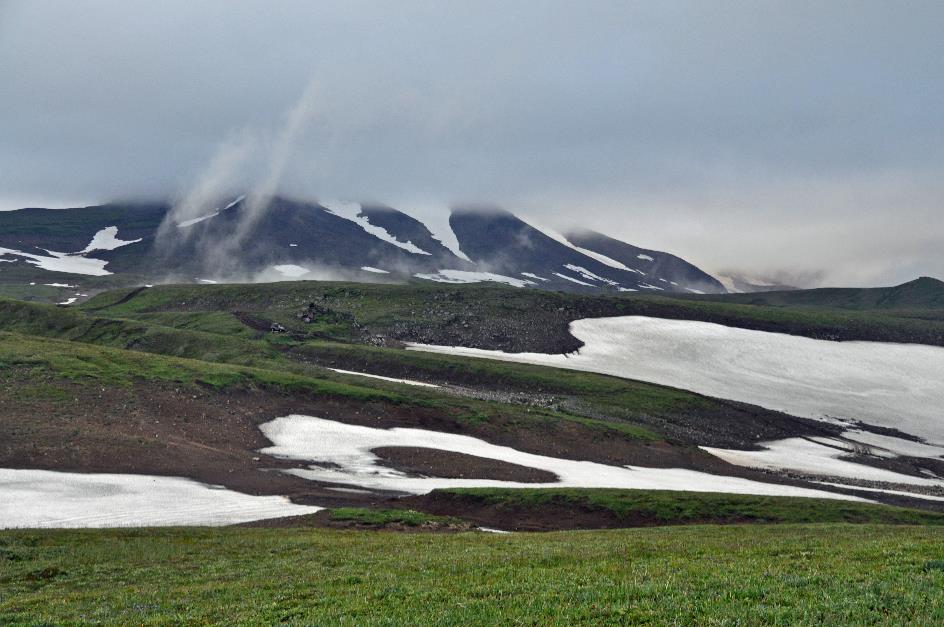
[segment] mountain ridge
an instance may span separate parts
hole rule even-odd
[[[0,214],[0,260],[23,268],[27,263],[48,270],[73,265],[75,274],[82,274],[79,262],[94,261],[99,274],[137,275],[151,282],[214,280],[277,280],[285,278],[325,278],[333,275],[350,280],[427,280],[454,283],[494,281],[517,286],[577,292],[626,292],[680,293],[723,292],[721,284],[695,266],[674,255],[651,250],[652,256],[673,261],[664,267],[639,268],[605,259],[604,254],[560,241],[504,209],[456,209],[449,215],[449,225],[459,245],[458,252],[448,247],[422,220],[383,204],[315,202],[276,196],[258,214],[242,196],[218,203],[218,207],[176,221],[169,202],[129,202],[70,209],[26,209]],[[111,248],[90,248],[90,241],[111,237]],[[645,250],[627,243],[607,238],[631,250]]]

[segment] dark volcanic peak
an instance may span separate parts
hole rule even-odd
[[[604,256],[628,266],[640,268],[648,274],[655,275],[688,288],[709,293],[722,293],[726,291],[723,285],[716,279],[692,264],[672,254],[638,247],[591,230],[582,229],[566,233],[566,238],[574,245]]]
[[[206,279],[229,281],[329,278],[352,280],[418,279],[454,283],[493,281],[518,286],[584,292],[716,292],[724,290],[714,278],[674,255],[641,248],[592,232],[574,234],[571,241],[530,224],[507,211],[496,207],[466,207],[452,212],[447,222],[453,233],[436,232],[428,224],[395,208],[379,204],[300,200],[276,196],[263,205],[235,195],[187,218],[178,218],[167,203],[115,203],[88,208],[59,210],[29,209],[0,214],[0,246],[13,252],[4,252],[5,266],[40,272],[78,272],[93,265],[98,273],[130,274],[154,282],[169,278],[179,281]],[[69,254],[71,263],[37,257],[37,250],[45,256],[48,249]],[[458,254],[443,241],[447,237],[458,243]]]

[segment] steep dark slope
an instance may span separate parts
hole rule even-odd
[[[439,240],[435,238],[426,225],[414,218],[398,210],[382,205],[363,205],[359,215],[368,219],[371,224],[381,227],[400,241],[412,243],[424,251],[430,253],[431,257],[439,263],[441,268],[452,268],[466,270],[474,270],[474,265],[457,257]]]
[[[725,289],[719,281],[696,266],[672,254],[637,247],[627,243],[590,230],[579,230],[566,233],[566,238],[575,245],[606,256],[625,265],[642,270],[648,274],[655,275],[681,286],[710,293],[724,293]]]
[[[130,240],[153,235],[169,208],[165,203],[114,203],[99,206],[69,209],[49,209],[31,208],[0,213],[0,247],[22,250],[27,250],[35,247],[69,253],[81,251],[89,244],[96,232],[110,226],[117,226],[119,239]]]
[[[618,269],[599,262],[557,241],[508,212],[501,210],[465,210],[452,212],[450,224],[464,253],[491,272],[520,277],[523,272],[536,275],[542,279],[532,279],[542,287],[575,291],[597,291],[601,289],[616,291],[620,288],[636,290],[646,289],[658,291],[670,290],[670,285],[647,277],[643,273]]]

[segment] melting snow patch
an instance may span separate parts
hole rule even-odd
[[[439,387],[441,386],[412,380],[395,378],[384,376],[353,371],[331,368],[326,369],[342,374],[361,376],[371,378],[392,382],[425,387]]]
[[[759,451],[751,451],[705,447],[700,448],[734,465],[772,470],[789,470],[811,475],[815,475],[929,487],[944,487],[941,481],[916,477],[845,460],[840,458],[851,454],[854,450],[841,440],[831,440],[827,443],[808,440],[804,438],[790,438],[760,444],[765,448]]]
[[[633,272],[640,272],[628,267],[624,264],[600,253],[574,245],[565,236],[554,230],[539,224],[531,218],[520,218],[530,226],[548,237],[567,247],[603,264],[618,269]]]
[[[703,294],[706,292],[694,288],[690,288],[686,287],[685,289],[690,292],[697,294]],[[673,283],[673,285],[678,285],[674,283]]]
[[[650,289],[655,290],[664,291],[664,289],[660,287],[651,285],[647,283],[641,283],[640,282],[639,287],[646,289]]]
[[[190,219],[177,223],[177,227],[180,228],[188,227],[208,219],[218,216],[221,212],[229,209],[244,200],[245,196],[241,195],[221,209],[217,209],[211,213],[191,219]]]
[[[579,274],[586,279],[600,281],[610,285],[618,285],[617,282],[600,276],[580,266],[572,264],[565,264],[564,267]]]
[[[555,272],[552,273],[559,277],[580,285],[591,287],[597,287],[595,285],[581,281],[575,278]]]
[[[290,242],[289,247],[296,247],[299,245],[296,243],[291,243]]]
[[[370,272],[374,273],[389,274],[389,271],[388,271],[381,269],[368,266],[364,266],[360,268],[363,271]]]
[[[284,264],[282,265],[277,265],[273,266],[274,269],[285,277],[296,278],[309,273],[309,269],[293,264]]]
[[[475,283],[489,281],[503,283],[517,287],[523,287],[536,284],[532,281],[519,279],[489,272],[483,272],[467,271],[448,269],[443,269],[434,274],[415,274],[414,277],[438,282],[459,284],[464,283]]]
[[[208,284],[217,284],[218,282],[214,280],[213,280],[198,278],[193,279],[201,283]]]
[[[710,396],[744,402],[800,416],[824,420],[843,419],[894,428],[944,445],[944,427],[940,409],[944,404],[944,347],[864,342],[834,342],[781,334],[728,327],[710,323],[631,316],[573,321],[570,332],[585,344],[577,353],[566,356],[531,353],[510,354],[457,347],[436,347],[412,346],[418,349],[591,371],[685,389]]]
[[[430,253],[419,248],[410,241],[402,242],[398,240],[384,228],[371,224],[366,216],[359,215],[362,206],[358,203],[333,201],[319,202],[329,213],[358,224],[364,231],[384,241],[394,245],[413,254],[430,255]]]
[[[103,260],[88,258],[78,255],[73,255],[47,250],[48,256],[34,254],[0,247],[0,255],[5,254],[24,257],[27,262],[49,271],[96,276],[103,276],[113,274],[104,269],[108,262]]]
[[[621,292],[634,292],[638,291],[638,290],[631,288],[619,287],[618,291]]]
[[[73,285],[66,284],[60,283],[46,283],[48,284],[43,284],[50,287],[65,288],[73,288],[73,289],[77,286]]]
[[[648,261],[650,261],[650,262],[654,261],[654,258],[648,255],[644,254],[639,254],[638,256],[637,254],[637,259]]]
[[[848,500],[865,500],[828,492],[716,475],[684,469],[647,468],[634,466],[615,466],[530,454],[508,447],[494,445],[470,436],[409,428],[382,429],[347,424],[309,416],[291,415],[260,425],[260,430],[274,445],[260,452],[284,458],[316,462],[308,468],[283,471],[309,480],[420,494],[439,488],[460,487],[583,487],[679,490],[814,497]],[[559,478],[558,482],[541,484],[491,480],[413,477],[379,464],[373,449],[390,446],[431,448],[498,460],[552,472]]]
[[[77,301],[77,297],[71,297],[64,301],[57,304],[62,305],[66,306],[72,304]]]
[[[113,250],[123,246],[140,242],[142,238],[131,240],[121,240],[116,237],[119,229],[115,226],[111,226],[100,230],[94,235],[88,246],[78,254],[83,254],[98,250]]]
[[[283,496],[253,496],[183,478],[124,474],[87,474],[34,470],[0,469],[0,528],[42,527],[47,528],[92,528],[191,525],[227,525],[263,519],[312,513],[324,508],[296,505]]]
[[[542,277],[539,276],[535,274],[527,272],[521,272],[520,275],[539,280],[545,282],[549,281],[549,279]]]

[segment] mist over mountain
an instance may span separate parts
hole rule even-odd
[[[640,248],[595,232],[581,231],[567,236],[533,225],[502,209],[462,209],[450,213],[447,233],[442,225],[432,226],[390,206],[333,201],[313,202],[274,196],[259,210],[243,195],[222,200],[209,212],[177,222],[170,203],[117,203],[93,207],[54,210],[34,208],[0,214],[0,261],[54,271],[131,275],[150,282],[245,282],[292,279],[350,279],[374,281],[414,280],[447,283],[497,282],[514,286],[578,292],[724,293],[722,283],[676,255]]]

